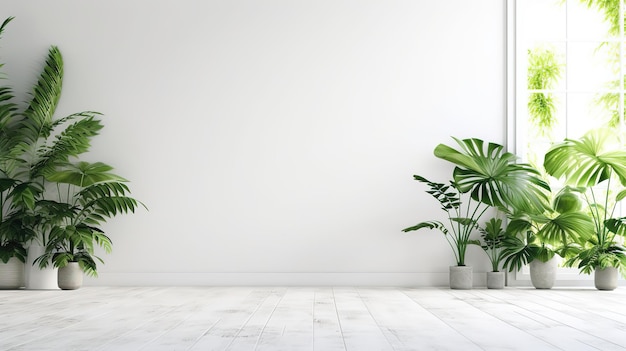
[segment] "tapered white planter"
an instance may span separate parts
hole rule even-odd
[[[450,280],[450,289],[472,289],[473,281],[473,270],[471,266],[450,266],[449,278]]]
[[[556,280],[556,276],[559,257],[555,255],[552,259],[547,262],[543,262],[535,258],[530,264],[530,275],[532,284],[535,288],[540,289],[551,289],[554,285]]]
[[[58,290],[57,279],[57,275],[58,269],[50,265],[44,269],[39,268],[38,264],[34,264],[34,260],[45,252],[45,247],[37,243],[33,243],[29,246],[25,269],[25,285],[26,289],[37,290]]]
[[[493,272],[487,272],[487,288],[490,289],[503,289],[505,285],[505,273],[503,272],[495,272],[491,271]]]
[[[613,290],[617,288],[618,282],[618,269],[614,267],[608,267],[603,269],[596,268],[594,272],[594,281],[595,287],[599,290]]]
[[[24,263],[15,257],[11,257],[6,264],[0,261],[0,289],[16,289],[20,288],[24,286]]]
[[[65,290],[72,290],[77,289],[81,287],[83,282],[83,272],[78,263],[76,262],[69,262],[67,266],[59,268],[58,273],[58,288]]]

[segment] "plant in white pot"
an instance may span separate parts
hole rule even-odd
[[[55,46],[51,46],[40,74],[25,105],[18,105],[12,102],[13,96],[10,87],[0,87],[0,162],[0,166],[11,165],[11,172],[4,173],[20,181],[17,187],[27,187],[21,194],[12,189],[11,195],[21,222],[21,226],[29,230],[32,238],[27,261],[32,262],[43,271],[53,271],[53,286],[36,288],[57,288],[56,270],[48,270],[52,267],[79,266],[89,274],[96,274],[94,247],[100,245],[108,252],[111,247],[110,241],[99,226],[109,218],[121,213],[133,212],[139,202],[128,196],[129,190],[124,179],[110,172],[113,168],[100,162],[82,162],[77,158],[89,150],[92,138],[103,128],[98,112],[85,111],[59,117],[55,114],[62,92],[64,64],[60,50]],[[9,17],[3,23],[0,33],[13,18]],[[41,248],[41,252],[32,256],[33,247]],[[0,178],[0,187],[5,185]]]
[[[540,177],[538,172],[528,164],[518,163],[516,155],[504,151],[504,146],[494,143],[486,143],[478,138],[462,139],[453,138],[460,147],[460,151],[440,143],[434,150],[435,156],[455,164],[451,179],[448,184],[432,182],[421,176],[414,174],[414,179],[427,184],[429,188],[426,192],[436,199],[447,216],[447,225],[437,220],[425,221],[404,229],[404,233],[425,228],[440,230],[453,250],[457,266],[450,266],[450,286],[455,289],[469,289],[473,286],[472,268],[465,263],[465,256],[468,245],[480,243],[470,237],[477,228],[480,218],[491,208],[500,208],[505,210],[512,202],[519,208],[535,208],[542,207],[549,187]]]
[[[626,146],[624,146],[624,135],[616,128],[604,128],[590,131],[578,139],[567,139],[553,146],[545,155],[544,164],[547,173],[571,186],[579,189],[588,208],[588,215],[593,224],[592,232],[588,233],[581,233],[575,245],[567,252],[565,265],[578,267],[583,274],[595,273],[595,285],[600,290],[611,290],[616,289],[618,270],[626,277],[626,250],[620,240],[625,234],[624,217],[618,215],[618,205],[626,196]]]
[[[46,267],[50,262],[59,269],[58,282],[60,289],[78,289],[82,284],[82,276],[83,272],[93,276],[97,275],[97,261],[103,262],[95,253],[95,248],[100,245],[107,253],[111,251],[112,245],[110,238],[105,234],[101,227],[107,220],[119,214],[134,212],[140,202],[128,196],[129,190],[126,180],[110,172],[113,168],[103,163],[73,162],[62,165],[57,165],[56,169],[46,172],[46,179],[58,185],[57,199],[41,202],[45,218],[44,225],[48,239],[44,254],[37,259],[41,267]]]

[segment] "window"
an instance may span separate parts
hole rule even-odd
[[[509,134],[510,146],[524,161],[532,163],[542,170],[543,156],[551,145],[566,138],[578,138],[588,130],[604,126],[624,128],[625,60],[624,11],[626,0],[508,0],[509,77],[509,102],[510,127]],[[579,276],[576,269],[562,270],[558,279],[570,280],[589,279],[589,276]],[[512,279],[526,280],[527,271],[523,271]]]

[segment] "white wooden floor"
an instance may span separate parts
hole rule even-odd
[[[589,288],[538,290],[527,288],[507,288],[503,290],[476,289],[465,291],[436,288],[412,289],[408,288],[296,287],[150,287],[125,288],[85,287],[74,291],[0,291],[0,350],[253,350],[355,350],[359,351],[384,350],[626,350],[626,287],[606,293]]]

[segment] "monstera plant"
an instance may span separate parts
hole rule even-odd
[[[436,220],[424,221],[402,230],[406,232],[427,228],[441,231],[453,251],[458,267],[466,266],[465,258],[468,245],[480,243],[470,237],[478,228],[481,217],[491,208],[496,208],[508,213],[511,204],[518,208],[536,211],[545,207],[549,186],[540,176],[539,172],[528,164],[519,163],[515,154],[505,151],[503,146],[492,142],[486,143],[478,138],[464,139],[453,138],[459,146],[459,150],[440,143],[434,150],[434,155],[455,165],[451,179],[446,183],[433,182],[422,176],[414,175],[414,179],[427,185],[427,192],[438,201],[447,218],[446,223]],[[451,287],[471,288],[471,269],[462,269],[463,273],[458,286],[455,282],[456,273],[451,274]],[[451,266],[451,273],[460,269]]]
[[[604,128],[590,131],[578,139],[567,139],[553,146],[545,155],[544,164],[547,173],[562,181],[567,185],[579,189],[588,208],[588,214],[593,224],[592,233],[580,233],[575,245],[568,253],[565,265],[576,266],[585,274],[596,272],[596,286],[600,289],[615,289],[618,270],[626,277],[626,250],[621,242],[626,232],[626,218],[618,215],[618,203],[626,197],[626,148],[624,144],[624,136],[615,128]],[[607,287],[598,281],[598,273],[609,275],[611,281],[615,283]]]

